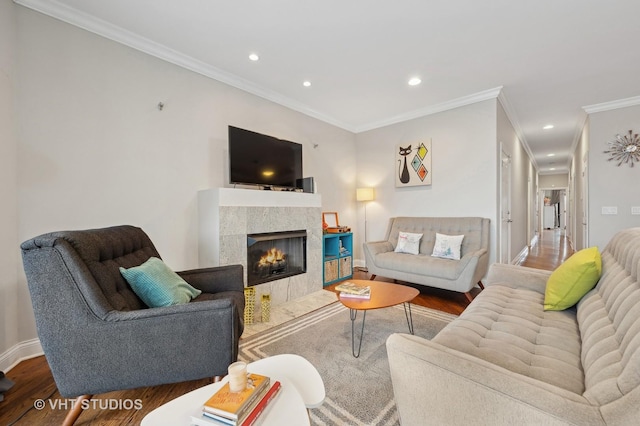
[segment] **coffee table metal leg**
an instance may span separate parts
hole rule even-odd
[[[407,320],[407,323],[409,328],[410,334],[414,335],[414,331],[412,319],[411,305],[410,302],[405,302],[403,304],[405,312],[405,316]]]
[[[366,310],[363,311],[363,314],[361,330],[358,347],[356,354],[355,345],[355,322],[357,315],[358,310],[354,309],[350,309],[350,316],[352,328],[352,353],[355,358],[358,358],[360,354],[363,336],[364,327],[366,316]]]

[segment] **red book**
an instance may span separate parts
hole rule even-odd
[[[272,400],[277,396],[281,388],[281,383],[276,380],[269,390],[263,397],[253,410],[242,423],[242,426],[249,426],[253,425]]]

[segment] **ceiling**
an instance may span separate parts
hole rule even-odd
[[[541,0],[533,1],[493,0],[480,2],[476,0],[250,0],[234,1],[190,0],[15,0],[16,2],[354,132],[358,132],[498,96],[541,175],[567,172],[571,153],[588,112],[640,103],[640,23],[640,0]],[[419,77],[423,82],[415,87],[406,84],[411,77]],[[260,60],[251,62],[248,54],[258,53]],[[553,129],[542,129],[552,123]]]

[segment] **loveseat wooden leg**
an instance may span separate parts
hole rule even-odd
[[[470,292],[466,292],[464,293],[469,302],[472,302],[473,301],[473,297]]]
[[[374,280],[376,277],[375,273],[374,275],[373,273],[370,278],[370,280]]]
[[[93,395],[82,395],[77,397],[73,406],[71,410],[69,411],[62,424],[64,426],[72,426],[81,414],[83,410],[83,402],[91,400]]]
[[[480,281],[478,281],[478,285],[483,291],[485,287],[484,286],[482,282]]]

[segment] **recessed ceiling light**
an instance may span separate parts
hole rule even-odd
[[[409,85],[411,86],[415,86],[420,84],[421,83],[421,79],[417,77],[412,77],[408,82]]]
[[[554,125],[550,124],[546,125],[542,128],[545,130],[548,130],[554,128]]]
[[[251,53],[249,56],[249,59],[252,61],[257,61],[259,60],[259,56],[255,53]]]
[[[546,155],[548,156],[546,157],[551,157],[555,156],[555,153],[550,153]]]
[[[553,167],[549,169],[550,171],[557,170],[555,169],[557,168]]]
[[[311,85],[311,82],[309,81],[304,81],[303,84],[303,86],[308,87],[312,86]]]

